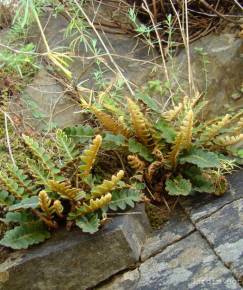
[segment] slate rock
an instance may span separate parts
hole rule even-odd
[[[120,275],[110,282],[97,289],[109,290],[114,289],[123,290],[128,289],[135,290],[160,290],[164,289],[177,290],[187,290],[192,289],[196,290],[205,289],[211,290],[242,289],[232,274],[223,264],[209,247],[207,242],[203,239],[199,233],[193,233],[181,241],[180,241],[168,247],[161,253],[147,260],[136,270]]]
[[[83,117],[80,113],[76,113],[81,110],[80,104],[72,99],[68,94],[65,94],[65,91],[61,84],[50,74],[45,69],[41,69],[37,74],[34,79],[32,83],[28,85],[21,99],[21,104],[24,109],[23,119],[26,124],[29,124],[36,129],[43,130],[51,129],[55,126],[62,127],[73,126],[79,124],[83,121]],[[16,104],[12,104],[12,110],[15,111],[16,109]]]
[[[196,226],[203,234],[209,242],[213,247],[215,251],[222,260],[230,269],[241,282],[243,284],[243,198],[227,205],[209,217],[197,223]]]
[[[155,231],[149,236],[147,238],[142,251],[141,256],[141,260],[143,261],[156,254],[161,251],[169,245],[181,239],[190,233],[195,229],[193,225],[188,218],[179,207],[175,212],[165,224],[160,229]]]
[[[205,92],[205,99],[209,101],[207,108],[207,114],[213,117],[217,115],[225,114],[229,108],[241,109],[243,105],[243,94],[241,89],[243,76],[243,65],[242,56],[243,48],[242,41],[236,34],[226,33],[217,34],[215,33],[211,33],[190,44],[190,61],[192,76],[192,81],[194,88],[200,92]],[[189,92],[188,79],[188,67],[187,54],[185,50],[183,50],[170,62],[168,62],[168,69],[172,86],[177,88],[179,82],[182,92]],[[232,94],[238,94],[239,96],[236,100],[232,99]]]
[[[50,290],[67,290],[86,289],[95,285],[122,270],[135,265],[139,258],[143,241],[149,227],[143,204],[131,211],[138,214],[130,214],[114,218],[113,221],[99,232],[93,235],[84,234],[78,229],[71,232],[60,231],[49,240],[43,244],[29,249],[25,251],[16,252],[0,265],[0,289],[9,290]]]
[[[211,194],[203,193],[196,193],[192,196],[181,200],[180,203],[190,217],[193,222],[196,222],[200,220],[209,216],[225,205],[233,201],[243,197],[243,169],[232,173],[228,178],[229,184],[229,188],[227,192],[222,196],[218,197]]]

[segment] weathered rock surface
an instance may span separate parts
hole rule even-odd
[[[82,290],[95,285],[116,273],[129,267],[134,266],[139,259],[142,245],[145,238],[146,232],[149,228],[143,207],[141,206],[133,210],[139,214],[126,215],[114,218],[112,223],[96,234],[92,235],[86,235],[77,230],[69,233],[62,231],[58,233],[43,245],[32,248],[27,251],[17,252],[17,258],[16,253],[0,265],[0,289],[9,290],[50,290],[74,290],[78,289]]]
[[[225,206],[214,214],[207,218],[197,223],[196,226],[204,235],[209,242],[212,246],[217,254],[227,266],[230,268],[237,278],[237,279],[243,283],[243,198],[233,202]]]
[[[146,261],[137,269],[131,272],[121,275],[111,283],[97,289],[104,289],[109,290],[114,289],[118,290],[127,289],[141,289],[146,290],[151,289],[155,290],[168,289],[184,290],[193,289],[242,289],[231,273],[223,264],[209,247],[206,241],[201,237],[199,233],[193,233],[184,239],[168,247],[160,254]]]
[[[183,212],[182,210],[176,210],[173,216],[163,225],[161,229],[155,231],[147,238],[142,251],[141,256],[141,260],[143,261],[156,254],[164,249],[169,245],[181,239],[187,235],[195,229],[193,225]]]
[[[185,210],[192,220],[194,222],[207,217],[225,205],[233,201],[243,197],[243,170],[238,170],[240,171],[235,172],[231,175],[228,178],[230,184],[229,189],[223,196],[219,197],[207,194],[201,193],[197,193],[193,196],[182,200],[181,203],[182,206]]]
[[[80,111],[80,105],[76,102],[67,94],[65,94],[65,90],[57,80],[50,74],[44,69],[41,69],[35,77],[32,83],[28,85],[21,100],[23,108],[25,107],[23,117],[26,124],[30,123],[37,129],[52,129],[53,126],[64,127],[75,125],[81,123],[83,119],[81,114],[76,112]]]
[[[241,39],[237,38],[236,34],[231,34],[225,33],[220,35],[216,34],[211,34],[196,41],[190,45],[190,50],[192,77],[195,88],[201,92],[206,92],[207,100],[209,100],[208,111],[212,116],[225,113],[230,108],[242,109],[243,103],[242,82],[243,76],[243,61],[242,56],[243,48]],[[177,87],[176,78],[182,89],[188,92],[188,79],[187,56],[185,51],[181,51],[179,55],[173,59],[173,64],[169,63],[170,78],[172,82],[175,82],[175,87]],[[237,99],[233,97],[237,95]]]

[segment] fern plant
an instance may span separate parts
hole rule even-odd
[[[135,188],[135,186],[129,185],[122,181],[124,177],[124,171],[120,170],[109,179],[105,179],[97,184],[97,177],[92,172],[97,156],[102,144],[102,136],[96,135],[88,146],[82,150],[79,143],[72,138],[68,137],[64,131],[57,129],[55,136],[55,146],[52,146],[52,150],[43,147],[35,140],[27,136],[23,136],[23,140],[29,151],[29,156],[21,168],[16,165],[8,165],[0,171],[0,203],[5,212],[5,216],[2,221],[14,227],[7,231],[0,242],[0,244],[15,249],[26,248],[34,244],[39,243],[50,237],[51,232],[60,225],[66,222],[68,229],[73,225],[77,225],[83,232],[93,233],[97,231],[105,218],[108,209],[115,210],[119,209],[123,210],[128,206],[134,206],[134,203],[140,199],[140,191]]]
[[[131,168],[136,172],[142,174],[143,178],[151,192],[159,193],[161,197],[164,193],[173,196],[186,196],[195,192],[205,192],[220,195],[226,191],[227,187],[227,181],[223,174],[234,169],[234,161],[226,156],[233,153],[232,146],[243,140],[242,127],[242,112],[236,115],[227,115],[208,122],[200,122],[199,114],[207,103],[200,101],[200,95],[197,96],[191,100],[186,96],[182,102],[176,105],[170,110],[160,113],[155,108],[153,99],[151,99],[151,106],[147,95],[145,102],[140,102],[143,108],[139,107],[139,103],[127,97],[127,107],[123,108],[128,110],[130,118],[122,119],[112,110],[107,111],[105,104],[102,109],[94,104],[84,106],[96,116],[103,128],[108,134],[113,136],[114,145],[117,145],[117,136],[122,136],[124,142],[119,146],[127,151],[127,161]],[[139,100],[143,100],[140,95]]]

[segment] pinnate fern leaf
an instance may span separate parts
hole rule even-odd
[[[0,240],[0,244],[7,247],[10,247],[17,250],[20,249],[25,249],[32,245],[37,244],[42,242],[50,237],[50,232],[43,226],[42,222],[37,222],[35,223],[17,226],[13,229],[10,230],[6,232],[2,240]]]
[[[169,195],[175,196],[179,196],[181,195],[186,196],[190,194],[192,189],[192,186],[190,181],[186,179],[179,175],[177,177],[169,179],[166,180],[166,186],[165,188]]]
[[[56,138],[57,144],[62,153],[63,153],[64,159],[66,162],[73,161],[78,155],[79,151],[77,150],[75,142],[70,138],[69,138],[63,130],[59,129],[57,129],[56,134]]]
[[[84,150],[80,158],[81,160],[84,164],[79,167],[80,172],[80,176],[83,178],[87,177],[89,175],[94,163],[96,159],[97,154],[100,148],[102,141],[102,137],[99,135],[97,135],[93,140],[92,144],[88,148]]]
[[[180,164],[189,163],[196,165],[201,168],[218,168],[220,165],[220,160],[217,154],[212,152],[207,151],[202,149],[196,148],[192,148],[189,152],[180,157]]]
[[[96,198],[99,197],[100,197],[110,192],[115,189],[115,188],[120,180],[122,179],[124,175],[124,171],[122,170],[120,170],[117,174],[112,176],[111,179],[112,180],[104,180],[103,183],[94,187],[93,188],[91,192],[92,197]]]
[[[80,217],[75,221],[77,226],[83,231],[83,232],[92,234],[98,231],[100,224],[100,219],[99,219],[97,214],[91,214],[86,216]]]
[[[141,192],[138,190],[131,188],[130,189],[124,188],[124,189],[112,191],[112,199],[108,206],[111,210],[115,210],[114,211],[119,209],[121,210],[125,210],[127,206],[134,207],[136,202],[138,202],[141,198]]]

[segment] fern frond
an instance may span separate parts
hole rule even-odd
[[[120,170],[117,174],[112,176],[111,179],[112,180],[104,180],[103,183],[94,187],[91,192],[91,196],[96,198],[104,195],[112,191],[117,186],[118,182],[122,179],[124,175],[124,171],[122,170]]]
[[[71,138],[68,138],[68,137],[64,131],[60,129],[57,129],[56,134],[56,138],[57,144],[59,148],[63,154],[64,160],[68,162],[72,161],[77,157],[79,152],[76,148],[76,145]]]
[[[215,141],[213,142],[216,144],[220,146],[227,147],[225,146],[230,146],[234,145],[243,140],[243,134],[239,134],[241,135],[231,136],[227,136],[217,137]]]
[[[111,193],[107,193],[99,198],[94,199],[90,199],[90,200],[89,204],[83,204],[84,208],[83,209],[83,214],[85,214],[93,212],[106,206],[109,204],[112,198],[112,197]]]
[[[55,212],[58,216],[62,217],[62,213],[64,209],[60,200],[55,200],[52,207],[53,211],[55,211]]]
[[[152,180],[154,175],[159,168],[161,168],[162,164],[162,162],[160,161],[155,161],[153,162],[149,165],[145,176],[146,176],[146,180],[150,183]]]
[[[79,167],[80,172],[80,176],[83,178],[88,176],[89,175],[94,163],[96,159],[96,157],[102,143],[102,137],[99,135],[97,135],[93,140],[92,144],[86,149],[85,149],[80,157],[81,160],[84,164]]]
[[[47,193],[45,190],[43,190],[39,192],[38,197],[39,201],[39,205],[42,211],[48,214],[50,213],[51,209],[51,202],[52,202]]]
[[[96,117],[104,128],[114,134],[118,135],[118,134],[122,135],[127,138],[131,137],[131,133],[128,128],[127,129],[124,123],[118,120],[116,120],[110,115],[100,110],[93,106],[88,107],[91,111]]]
[[[62,182],[60,183],[53,180],[49,180],[48,184],[51,190],[59,194],[62,198],[67,199],[73,200],[78,198],[80,191],[80,189],[76,188],[72,188],[72,186],[71,185],[64,182]]]
[[[48,184],[49,177],[49,173],[44,169],[42,165],[35,161],[31,159],[27,159],[27,165],[31,173],[36,179],[37,184],[46,185]]]
[[[31,151],[40,161],[49,172],[52,177],[53,175],[53,177],[61,171],[56,167],[55,166],[54,162],[52,161],[50,156],[47,153],[44,148],[39,145],[38,142],[26,135],[23,135],[23,138],[25,143],[29,148]]]
[[[7,167],[8,170],[13,179],[19,184],[19,186],[23,187],[25,192],[31,195],[35,193],[36,187],[33,183],[31,179],[25,174],[25,172],[16,165],[8,164]]]
[[[16,182],[11,178],[10,178],[5,174],[2,172],[0,172],[0,180],[1,182],[12,195],[18,199],[22,199],[24,194],[24,188],[19,186],[17,182]]]
[[[235,134],[238,134],[243,131],[243,117],[241,117],[239,121],[237,123],[236,127],[234,131]]]
[[[143,144],[150,147],[153,146],[154,146],[154,141],[150,130],[150,126],[148,121],[140,110],[139,106],[133,101],[131,99],[127,98],[128,105],[128,109],[130,113],[132,124],[135,131],[136,136],[142,143]]]
[[[190,110],[189,111],[186,115],[184,119],[180,128],[180,131],[183,135],[183,148],[188,149],[189,149],[192,143],[192,138],[193,120],[193,112],[194,111]]]
[[[178,115],[182,110],[183,108],[183,103],[180,103],[172,109],[163,113],[162,116],[169,122],[173,121]]]
[[[170,163],[172,166],[172,168],[175,168],[177,163],[177,158],[182,148],[183,140],[183,133],[179,133],[181,134],[178,134],[176,138],[172,147],[172,149],[170,153],[168,155],[168,159]]]
[[[137,157],[139,156],[133,155],[128,155],[127,160],[128,160],[128,164],[129,164],[131,168],[137,171],[143,171],[145,167],[145,162],[144,162]]]
[[[230,121],[230,115],[228,114],[226,114],[223,119],[219,121],[214,124],[213,124],[207,128],[205,128],[205,130],[201,135],[199,139],[199,143],[202,144],[206,144],[210,141],[214,139],[216,136],[220,134],[220,130],[226,126]]]

